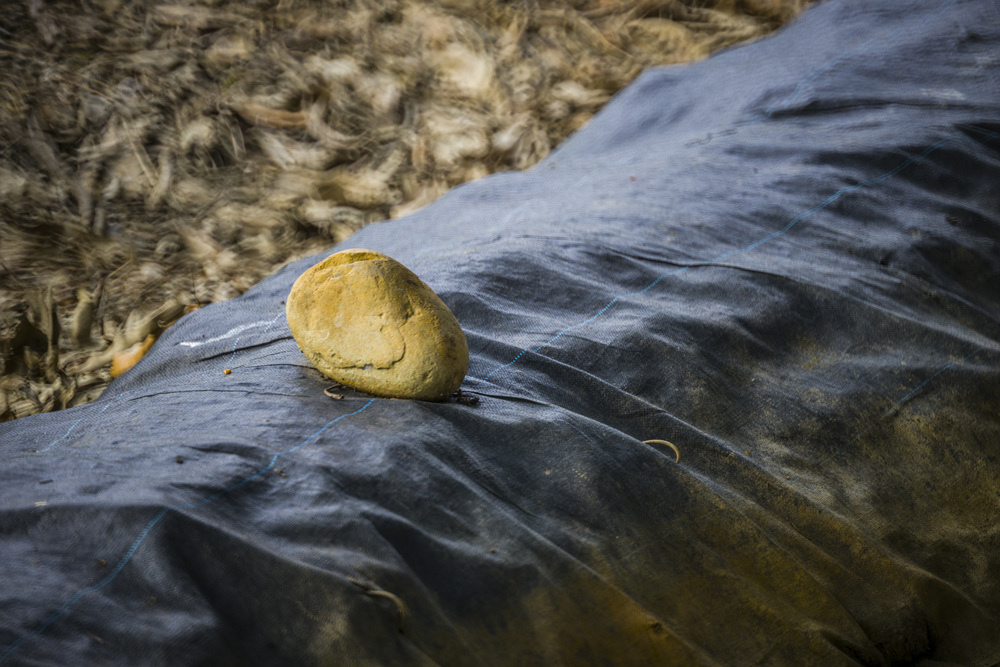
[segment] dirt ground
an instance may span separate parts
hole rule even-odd
[[[498,171],[529,168],[588,119],[644,68],[699,59],[717,49],[766,34],[794,16],[809,0],[229,0],[158,2],[151,0],[9,0],[0,14],[0,421],[91,402],[179,316],[208,303],[237,296],[282,265],[344,240],[366,223],[407,215],[459,184]]]

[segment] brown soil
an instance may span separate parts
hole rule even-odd
[[[794,16],[809,0],[244,0],[200,0],[163,4],[150,0],[10,0],[0,14],[0,421],[76,405],[95,399],[109,382],[113,358],[119,372],[183,312],[236,296],[285,263],[340,242],[367,223],[408,214],[459,184],[497,171],[528,168],[589,119],[604,102],[646,67],[699,59],[715,49],[763,35]]]

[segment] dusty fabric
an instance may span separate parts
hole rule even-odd
[[[468,337],[471,364],[463,390],[481,399],[477,405],[325,396],[326,383],[297,350],[285,325],[283,300],[296,277],[319,257],[288,266],[238,299],[209,306],[182,318],[94,404],[1,425],[0,662],[12,664],[151,664],[937,664],[992,665],[1000,660],[1000,198],[999,4],[990,0],[830,1],[816,5],[774,36],[693,65],[649,71],[538,167],[464,185],[412,217],[363,229],[348,244],[384,252],[412,268],[453,310]]]

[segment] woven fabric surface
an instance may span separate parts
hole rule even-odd
[[[130,664],[358,664],[996,664],[1000,659],[1000,3],[990,0],[828,0],[769,37],[693,64],[648,71],[538,167],[463,185],[415,215],[365,228],[343,246],[376,249],[406,264],[440,295],[466,331],[471,357],[464,388],[479,405],[377,399],[351,392],[334,401],[289,334],[283,303],[294,279],[320,256],[289,265],[242,296],[186,315],[94,404],[0,424],[0,664]]]

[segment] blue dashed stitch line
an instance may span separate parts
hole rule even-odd
[[[956,362],[951,362],[939,369],[928,378],[915,387],[902,398],[895,403],[892,407],[882,414],[882,418],[887,418],[897,411],[904,403],[916,394],[938,376],[955,366],[963,363],[975,355],[988,348],[984,347],[980,347]],[[851,442],[846,442],[819,462],[817,466],[821,467],[831,460],[847,447]]]
[[[942,367],[933,374],[896,402],[890,410],[885,414],[888,415],[898,410],[901,406],[918,393],[927,385],[940,375],[953,367],[964,363],[980,352],[986,349],[985,347],[980,347],[963,357],[961,360],[949,363]]]
[[[47,446],[37,451],[37,453],[43,453],[49,451],[57,444],[66,438],[76,427],[82,421],[90,415],[85,415],[72,424],[66,432],[62,436],[51,443]],[[104,408],[98,412],[96,416],[100,416],[102,414],[113,404],[120,399],[121,399],[124,393],[120,393],[119,395],[110,400]]]
[[[1,664],[24,643],[38,636],[65,614],[84,596],[102,589],[114,580],[132,558],[138,549],[154,528],[167,513],[172,511],[196,508],[207,504],[226,494],[242,487],[271,470],[282,455],[292,453],[314,440],[332,425],[344,419],[361,413],[376,401],[373,397],[364,406],[353,412],[342,415],[332,420],[294,447],[274,454],[267,465],[239,482],[198,501],[162,507],[154,518],[148,523],[112,571],[98,583],[80,590],[49,616],[35,629],[21,636],[0,653]]]
[[[829,60],[804,78],[788,96],[780,102],[764,111],[764,117],[769,119],[777,110],[786,108],[804,91],[806,86],[850,55],[856,56],[867,51],[870,45],[877,40],[879,44],[887,43],[900,35],[908,29],[913,29],[909,26],[904,26],[894,31],[887,36],[876,36],[866,41],[856,50],[849,51]],[[928,14],[916,25],[919,27],[947,10],[951,5],[955,4],[956,0],[947,0],[935,10]]]
[[[884,182],[907,167],[956,139],[945,139],[935,143],[916,156],[909,158],[894,168],[874,178],[841,188],[822,202],[795,217],[781,229],[771,233],[744,247],[727,251],[705,261],[692,263],[666,272],[660,275],[643,289],[615,297],[594,315],[578,323],[566,327],[540,346],[521,350],[511,361],[494,369],[482,379],[487,380],[498,372],[513,365],[528,352],[537,353],[545,347],[552,344],[566,333],[584,326],[599,318],[616,304],[619,300],[640,296],[650,290],[665,278],[677,275],[694,267],[707,266],[740,254],[749,252],[785,234],[801,221],[811,215],[824,209],[844,195],[857,190]]]

